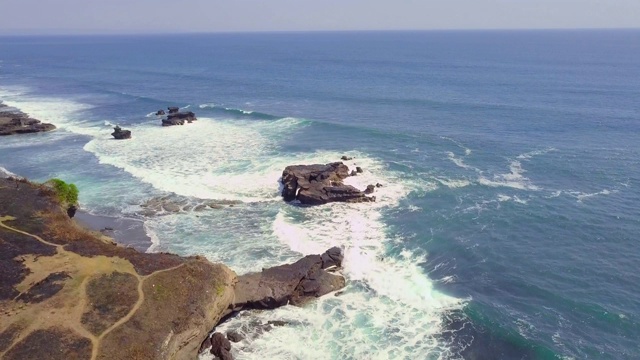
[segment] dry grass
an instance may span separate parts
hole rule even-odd
[[[38,215],[45,224],[45,237],[54,239],[56,243],[68,243],[91,239],[99,239],[95,233],[80,226],[74,222],[64,213],[60,211],[47,211],[45,212],[39,212]]]

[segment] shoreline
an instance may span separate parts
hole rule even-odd
[[[134,248],[136,250],[145,253],[154,245],[153,240],[145,230],[144,221],[132,218],[101,215],[93,214],[85,210],[79,209],[72,220],[80,226],[87,229],[101,234],[112,239],[121,246]]]

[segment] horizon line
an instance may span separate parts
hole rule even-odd
[[[575,28],[448,28],[426,29],[352,29],[320,30],[253,30],[191,31],[159,32],[111,32],[98,30],[94,33],[92,29],[85,33],[69,32],[63,31],[56,33],[51,30],[41,29],[32,31],[30,30],[25,30],[17,32],[2,32],[0,29],[0,37],[21,37],[38,36],[45,37],[68,36],[72,37],[95,36],[156,36],[179,35],[204,35],[263,34],[303,34],[326,33],[370,33],[395,32],[399,33],[404,32],[514,32],[537,31],[635,31],[640,30],[640,27],[579,27]]]

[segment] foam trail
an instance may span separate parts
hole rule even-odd
[[[612,190],[604,189],[604,190],[597,192],[593,193],[573,192],[568,192],[572,195],[576,197],[578,203],[579,202],[583,202],[583,200],[600,195],[609,195],[612,193],[616,193],[619,191],[617,190]]]
[[[436,178],[434,179],[438,181],[438,182],[447,187],[451,189],[460,188],[468,186],[472,184],[469,180],[463,179],[455,180],[457,179]]]
[[[548,147],[548,148],[533,151],[521,154],[517,156],[517,159],[526,160],[530,159],[535,156],[543,155],[550,152],[557,151],[557,149],[552,147]]]
[[[459,167],[469,170],[473,170],[479,173],[482,173],[479,169],[466,164],[462,159],[456,157],[456,155],[452,152],[447,152],[447,155],[449,159],[450,160]]]
[[[453,143],[459,147],[460,148],[464,150],[465,154],[465,156],[467,156],[471,155],[472,151],[472,150],[463,145],[462,143],[452,138],[444,136],[440,137]]]
[[[541,189],[535,185],[531,184],[530,180],[523,175],[527,171],[522,168],[520,161],[512,160],[509,165],[510,173],[495,175],[492,179],[482,176],[477,180],[479,184],[491,187],[508,187],[521,190],[531,190],[535,191]]]

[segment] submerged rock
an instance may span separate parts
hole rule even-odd
[[[341,158],[341,160],[346,161],[352,160],[353,158],[354,157],[349,157],[345,155],[344,154]]]
[[[306,165],[298,165],[286,167],[282,175],[282,182],[283,186],[282,195],[285,201],[299,200],[302,204],[313,205],[319,205],[334,202],[366,202],[375,201],[375,198],[366,196],[365,193],[350,185],[344,185],[342,181],[349,176],[349,170],[347,166],[340,162],[323,165],[322,164]]]
[[[168,107],[169,113],[170,114],[178,113],[179,111],[179,107]],[[163,112],[164,114],[164,111]]]
[[[236,343],[241,341],[245,339],[245,338],[243,335],[236,331],[235,331],[232,330],[227,332],[227,339],[232,342]]]
[[[375,190],[375,186],[373,185],[368,185],[364,192],[366,194],[372,194]]]
[[[161,109],[157,111],[155,115],[160,116],[161,116],[165,115],[165,111],[162,109]]]

